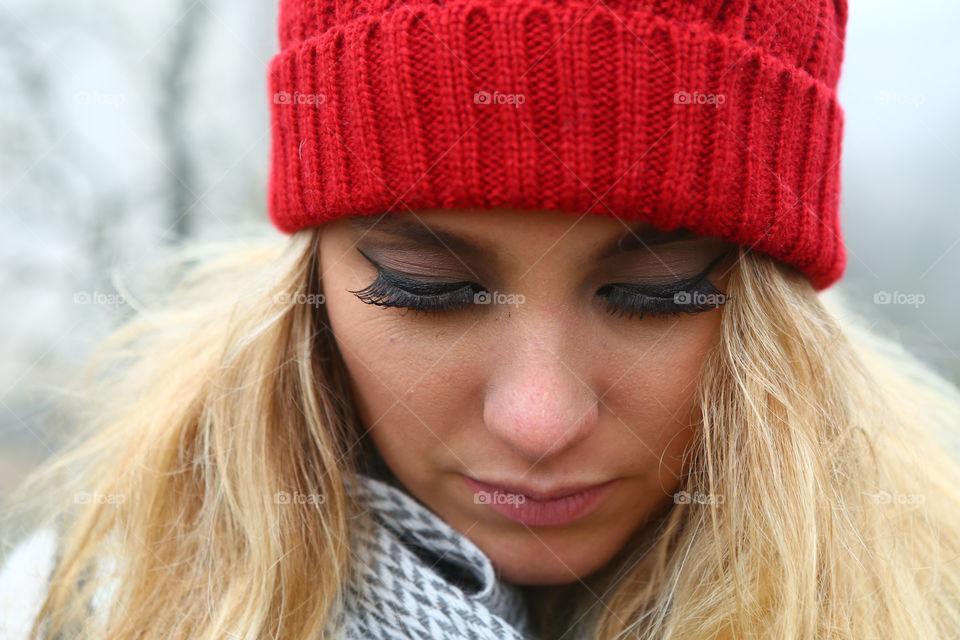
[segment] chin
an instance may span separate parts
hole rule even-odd
[[[562,565],[554,567],[550,566],[510,565],[501,565],[495,562],[494,566],[502,579],[519,585],[536,586],[559,585],[572,583],[582,579],[585,575],[578,575]]]
[[[520,534],[520,540],[507,541],[505,536],[494,536],[490,539],[473,541],[488,555],[500,578],[521,585],[559,585],[574,582],[584,578],[605,566],[616,553],[618,545],[613,544],[609,550],[599,544],[583,545],[579,544],[565,545],[554,540],[547,541],[547,537],[535,528]],[[588,548],[590,553],[584,553]]]

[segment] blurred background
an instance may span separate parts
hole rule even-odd
[[[276,2],[228,2],[221,0],[140,0],[135,3],[97,0],[0,0],[0,353],[0,496],[60,445],[63,428],[45,417],[59,390],[106,332],[131,311],[127,300],[110,280],[111,269],[132,280],[164,249],[188,237],[226,239],[251,229],[276,234],[266,221],[265,198],[269,140],[266,65],[276,49]],[[846,113],[841,208],[849,259],[846,274],[835,288],[880,330],[897,335],[911,351],[960,384],[960,304],[952,287],[960,273],[960,23],[960,3],[938,0],[916,3],[888,0],[852,0],[840,97]]]

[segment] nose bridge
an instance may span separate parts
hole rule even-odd
[[[572,356],[582,345],[582,337],[572,333],[559,321],[561,314],[555,309],[536,319],[531,319],[530,309],[526,309],[503,329],[510,335],[502,341],[495,376],[488,388],[484,406],[484,421],[489,431],[523,456],[533,460],[556,456],[586,438],[595,428],[598,417],[598,400],[590,385],[590,373],[580,369],[582,358]]]

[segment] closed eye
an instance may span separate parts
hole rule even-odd
[[[596,294],[607,301],[606,311],[631,317],[635,315],[674,316],[682,313],[693,314],[714,309],[724,304],[727,297],[705,278],[711,270],[729,252],[724,252],[713,260],[703,271],[692,277],[664,284],[618,283],[607,284],[597,290]],[[408,277],[385,268],[358,249],[379,271],[375,280],[364,289],[349,292],[365,303],[385,307],[393,307],[425,312],[444,312],[461,310],[471,305],[489,300],[489,293],[480,285],[469,281],[449,282],[427,282]]]

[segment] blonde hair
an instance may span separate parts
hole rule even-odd
[[[286,241],[188,250],[183,280],[157,309],[144,309],[103,343],[77,393],[81,427],[72,443],[19,487],[14,513],[38,526],[57,527],[58,557],[34,631],[74,638],[253,638],[299,639],[327,637],[341,611],[343,585],[353,566],[348,534],[358,523],[345,487],[366,455],[346,373],[330,332],[323,304],[314,304],[321,292],[317,230],[305,229]],[[537,624],[543,637],[558,637],[574,624],[592,638],[935,638],[957,633],[960,618],[960,472],[945,439],[956,435],[960,406],[957,390],[890,341],[864,329],[838,299],[829,307],[801,274],[766,256],[739,248],[730,276],[719,345],[705,360],[698,389],[704,414],[683,487],[688,497],[646,525],[606,568],[568,586],[527,589],[535,615],[559,596],[576,604],[557,630],[545,618]],[[278,510],[275,495],[282,491],[324,495],[323,503]],[[111,584],[113,595],[101,618],[89,615],[94,594]],[[74,500],[79,493],[123,500]],[[103,557],[117,560],[104,571]]]

